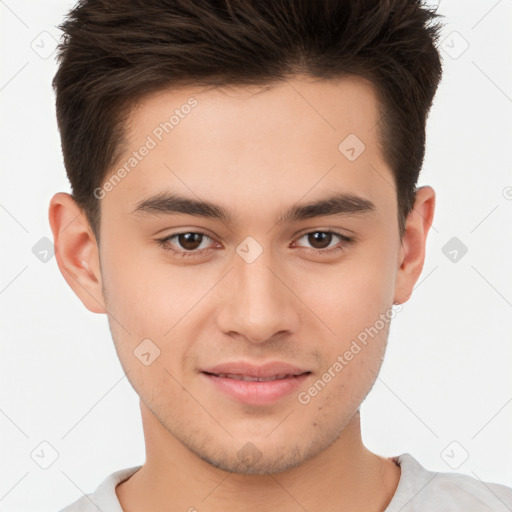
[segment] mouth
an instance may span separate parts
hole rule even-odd
[[[202,372],[208,375],[221,378],[226,378],[243,381],[254,382],[267,382],[292,378],[297,378],[304,375],[312,373],[308,371],[300,374],[283,374],[275,375],[267,377],[257,377],[249,375],[237,374],[230,374],[222,373],[218,374],[207,372]]]
[[[200,371],[200,373],[213,390],[238,402],[254,405],[272,404],[290,395],[295,391],[312,375],[311,371],[279,363],[269,364],[262,366],[249,365],[242,363],[231,364]]]

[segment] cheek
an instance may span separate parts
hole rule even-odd
[[[109,313],[116,317],[120,322],[130,327],[128,330],[144,336],[151,334],[161,336],[171,328],[197,302],[201,292],[202,281],[197,278],[197,266],[196,275],[192,275],[190,268],[178,267],[166,261],[164,253],[152,248],[142,248],[140,243],[130,243],[131,237],[119,235],[108,242],[102,249],[102,276]]]
[[[125,370],[130,368],[133,381],[140,381],[142,388],[152,379],[168,388],[170,376],[163,368],[180,377],[183,358],[187,356],[189,350],[190,334],[195,329],[197,315],[206,302],[204,297],[212,287],[214,279],[198,278],[198,267],[181,268],[155,260],[152,264],[147,254],[138,253],[134,247],[132,251],[113,251],[113,247],[105,248],[104,263],[101,268],[110,328],[117,352]],[[152,361],[147,368],[144,364],[144,359]]]
[[[339,340],[347,340],[357,335],[361,330],[374,324],[381,314],[385,314],[389,309],[393,301],[394,285],[396,270],[393,265],[391,257],[383,252],[373,249],[366,251],[359,251],[337,266],[325,267],[318,270],[314,273],[306,273],[297,284],[298,295],[307,298],[307,304],[330,329],[332,337]]]
[[[309,276],[303,283],[302,294],[308,298],[308,304],[330,330],[326,330],[322,348],[323,356],[323,366],[322,371],[331,373],[321,375],[317,387],[321,389],[324,384],[326,391],[320,392],[324,397],[328,395],[339,404],[349,405],[352,401],[356,401],[366,394],[373,384],[384,356],[390,324],[396,313],[392,308],[395,272],[392,253],[389,247],[379,250],[375,246],[371,250],[361,251],[352,259],[337,267],[332,267],[322,275]]]
[[[339,420],[344,421],[355,412],[373,386],[379,372],[384,355],[389,323],[379,331],[367,336],[365,340],[354,338],[348,338],[341,340],[335,345],[331,345],[331,351],[325,358],[325,364],[318,373],[315,380],[309,383],[309,387],[303,388],[297,398],[301,407],[305,407],[305,413],[314,416],[324,414],[330,416],[337,411]]]

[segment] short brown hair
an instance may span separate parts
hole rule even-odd
[[[380,115],[378,135],[383,156],[394,173],[398,204],[400,236],[404,233],[405,221],[414,204],[416,184],[425,153],[425,124],[442,72],[440,56],[436,46],[441,28],[438,14],[419,0],[81,0],[69,13],[59,28],[64,32],[58,48],[59,68],[53,80],[56,97],[56,109],[65,166],[75,200],[86,214],[95,235],[99,241],[100,204],[93,191],[103,183],[107,173],[120,157],[126,120],[132,106],[144,95],[178,85],[233,86],[273,84],[297,74],[326,79],[356,74],[372,81],[378,95]]]

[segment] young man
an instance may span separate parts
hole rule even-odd
[[[145,464],[111,473],[95,491],[63,509],[67,512],[252,511],[471,511],[512,509],[512,489],[461,475],[428,472],[409,453],[386,459],[367,450],[361,440],[359,408],[378,376],[393,314],[410,296],[423,267],[427,235],[434,216],[435,192],[429,187],[415,188],[425,149],[425,123],[442,71],[436,45],[440,29],[435,12],[413,0],[335,1],[176,0],[170,1],[81,1],[61,27],[65,34],[60,50],[60,67],[54,81],[64,160],[74,194],[56,193],[51,201],[49,214],[60,272],[90,312],[107,314],[117,353],[133,388],[139,395],[146,446]]]

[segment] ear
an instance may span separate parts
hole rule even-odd
[[[406,302],[412,294],[413,288],[419,277],[422,271],[425,257],[426,243],[427,236],[433,220],[435,205],[435,192],[431,187],[425,186],[419,188],[416,192],[416,197],[414,206],[407,218],[406,227],[402,240],[398,263],[399,267],[397,273],[395,284],[395,296],[394,300],[395,304],[400,304]]]
[[[88,310],[97,313],[106,313],[103,294],[99,258],[99,252],[96,239],[85,214],[69,193],[58,192],[52,197],[49,207],[49,221],[53,235],[56,261],[61,272],[66,281]]]

